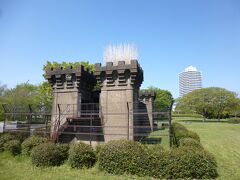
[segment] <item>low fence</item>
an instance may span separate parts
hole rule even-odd
[[[20,105],[16,105],[2,104],[2,107],[4,111],[4,116],[5,116],[3,124],[3,132],[16,131],[29,133],[29,135],[31,135],[35,132],[41,132],[39,133],[46,135],[44,136],[49,136],[50,134],[50,129],[51,115],[50,111],[40,107],[33,107],[32,105],[24,106]]]
[[[3,106],[5,114],[4,131],[24,131],[29,132],[30,135],[34,133],[41,133],[52,138],[52,140],[66,143],[75,140],[85,141],[91,143],[102,142],[117,139],[130,139],[152,144],[162,142],[171,144],[172,141],[170,129],[171,125],[171,108],[159,109],[157,104],[152,104],[151,108],[150,108],[138,103],[130,104],[119,104],[119,109],[112,110],[111,107],[105,107],[102,105],[95,103],[82,103],[81,106],[66,104],[58,104],[56,109],[52,111],[52,116],[49,111],[32,111],[30,104],[28,110],[21,111],[16,108],[12,108],[8,105]]]

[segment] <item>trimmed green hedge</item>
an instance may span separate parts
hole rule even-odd
[[[34,129],[32,133],[33,136],[35,136],[47,138],[47,135],[44,128],[40,128],[38,129]]]
[[[69,157],[68,159],[69,163],[72,168],[85,168],[83,167],[89,168],[93,166],[95,164],[96,160],[96,156],[94,152],[94,151],[91,146],[82,142],[78,142],[80,143],[74,143],[70,145],[69,153]]]
[[[167,176],[167,171],[166,173],[165,167],[167,163],[168,159],[169,151],[164,150],[162,146],[160,145],[149,145],[145,147],[145,152],[147,153],[148,159],[148,165],[146,169],[147,173],[148,176],[156,178],[163,179]]]
[[[203,116],[198,114],[182,114],[172,113],[172,117],[186,117],[199,118],[203,118]]]
[[[183,138],[190,138],[194,139],[199,142],[200,142],[200,138],[197,133],[193,132],[194,131],[189,131],[186,127],[179,123],[174,122],[172,125],[173,141],[173,145],[178,146],[179,146],[179,141]]]
[[[170,151],[165,166],[163,170],[164,171],[166,175],[164,178],[169,179],[213,179],[217,177],[218,176],[217,169],[217,164],[215,158],[211,154],[206,151],[202,150],[195,150],[188,147],[178,147],[180,148],[175,148]]]
[[[172,150],[165,150],[159,145],[142,145],[137,142],[124,140],[111,141],[100,148],[99,153],[99,169],[112,174],[132,174],[140,176],[147,176],[162,179],[212,179],[218,177],[217,168],[217,164],[213,156],[202,148],[196,148],[195,145],[200,142],[189,138],[181,141],[181,147],[170,149]]]
[[[28,133],[20,131],[9,131],[11,132],[6,132],[2,134],[1,133],[0,140],[0,152],[3,151],[4,151],[4,144],[12,140],[16,140],[20,141],[21,144],[28,136]]]
[[[61,165],[64,161],[63,157],[62,157],[61,153],[55,144],[53,143],[47,142],[49,143],[44,143],[37,146],[32,149],[31,154],[31,159],[33,164],[38,167],[43,166],[57,166]]]
[[[180,139],[179,143],[179,147],[183,147],[183,146],[185,147],[194,148],[202,150],[204,149],[200,142],[192,138],[184,138]]]
[[[61,158],[63,161],[67,160],[69,155],[69,151],[70,145],[68,144],[56,144],[56,146],[60,153]]]
[[[206,151],[202,149],[196,150],[189,146],[183,146],[185,147],[174,148],[167,151],[161,148],[147,149],[146,150],[148,154],[149,161],[147,171],[149,176],[156,178],[163,179],[212,179],[218,177],[217,168],[217,164],[214,158],[211,154]]]
[[[99,155],[99,154],[101,150],[104,146],[106,144],[99,144],[95,147],[94,151],[95,149],[95,153],[98,159]]]
[[[15,140],[19,140],[21,143],[26,139],[29,137],[29,133],[28,132],[20,131],[11,131],[7,133],[13,136]]]
[[[9,141],[4,144],[4,149],[5,151],[9,151],[12,155],[17,156],[15,155],[21,154],[21,142],[18,140],[11,140]]]
[[[186,136],[187,137],[194,139],[199,142],[200,142],[200,138],[198,134],[195,132],[188,130],[188,132]]]
[[[144,146],[138,142],[125,140],[115,140],[109,142],[103,146],[101,147],[98,158],[99,162],[99,168],[104,171],[109,173],[116,174],[125,174],[123,173],[131,174],[135,174],[141,176],[147,175],[146,170],[146,169],[148,165],[148,159],[147,154],[144,149]]]
[[[25,140],[24,141],[22,144],[22,154],[26,155],[30,155],[31,154],[31,150],[35,147],[43,143],[45,143],[49,140],[46,138],[35,136],[31,136],[33,137],[30,137]]]
[[[162,179],[213,179],[218,176],[217,169],[217,164],[215,159],[212,154],[204,150],[203,146],[201,145],[199,136],[195,133],[189,130],[184,126],[178,123],[173,123],[172,128],[175,146],[169,150],[165,150],[161,145],[144,145],[136,141],[122,140],[116,140],[97,146],[95,150],[89,145],[82,142],[71,144],[69,149],[69,144],[59,144],[49,143],[46,138],[38,137],[34,136],[27,139],[22,143],[23,154],[27,154],[31,153],[31,157],[32,163],[36,166],[57,166],[63,164],[66,159],[68,158],[69,165],[73,168],[88,168],[93,166],[98,158],[98,168],[108,173],[115,174],[130,174],[140,176],[147,176]],[[20,140],[13,140],[14,136],[9,134],[4,134],[0,136],[0,143],[2,142],[4,149],[11,152],[14,156],[21,152]]]
[[[5,133],[1,135],[0,138],[0,152],[4,151],[4,144],[9,141],[13,140],[16,138],[14,136],[7,133]]]
[[[230,118],[229,120],[228,118],[228,123],[233,124],[240,124],[240,118]]]

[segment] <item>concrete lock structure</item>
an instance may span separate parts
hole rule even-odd
[[[84,103],[93,102],[93,96],[91,92],[93,88],[96,83],[96,80],[92,72],[84,68],[84,66],[79,66],[74,69],[70,66],[65,69],[59,66],[54,69],[47,69],[46,72],[45,77],[51,85],[53,89],[53,103],[52,107],[51,126],[51,135],[53,139],[57,138],[58,134],[61,126],[67,123],[67,118],[76,117],[81,116],[81,104]]]
[[[139,89],[143,81],[143,71],[137,60],[131,60],[130,62],[120,61],[116,64],[108,61],[104,67],[99,63],[95,64],[95,69],[94,73],[87,70],[82,66],[79,66],[75,69],[68,67],[65,69],[58,67],[55,69],[46,69],[45,77],[51,85],[53,89],[52,124],[51,133],[52,138],[57,141],[60,140],[65,142],[69,142],[75,139],[82,141],[102,141],[107,142],[111,140],[123,139],[138,140],[142,138],[142,132],[147,133],[154,130],[153,115],[153,102],[155,98],[155,94],[152,92],[144,92],[139,94]],[[87,104],[94,104],[96,114],[82,114],[86,111],[85,105],[90,106]],[[92,91],[97,82],[100,86],[101,91]],[[91,107],[88,112],[94,112]],[[89,131],[91,135],[86,135]]]
[[[143,71],[139,64],[138,64],[137,60],[131,60],[130,64],[125,64],[125,61],[119,61],[117,65],[114,66],[112,62],[107,62],[106,66],[101,66],[101,64],[96,64],[94,74],[101,86],[100,102],[101,104],[104,122],[105,122],[104,134],[104,138],[107,143],[109,140],[122,139],[122,138],[129,139],[134,139],[134,113],[133,115],[134,109],[137,109],[138,96],[139,88],[143,80]]]
[[[153,110],[154,106],[154,103],[156,96],[155,92],[151,91],[144,91],[139,93],[139,98],[140,102],[139,105],[141,110],[145,111],[145,115],[148,115],[145,118],[144,124],[145,126],[149,126],[150,127],[150,131],[153,131],[154,129],[154,120],[153,122],[154,118],[153,116],[154,108]]]

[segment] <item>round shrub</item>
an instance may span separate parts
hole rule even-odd
[[[166,162],[167,162],[163,169],[166,173],[164,178],[167,179],[213,179],[217,177],[218,176],[217,169],[217,164],[215,159],[211,154],[206,151],[202,150],[198,151],[190,149],[187,147],[178,147],[180,148],[175,148],[169,152],[169,154]]]
[[[61,154],[56,145],[53,143],[47,142],[49,143],[44,143],[37,146],[32,149],[31,154],[31,159],[33,164],[38,167],[41,166],[58,166],[62,164],[63,162],[61,158]]]
[[[172,130],[171,130],[173,134],[173,143],[176,147],[177,146],[179,145],[179,141],[182,137],[183,138],[187,137],[188,131],[186,127],[181,124],[177,123],[173,123],[172,126]]]
[[[229,120],[228,118],[228,123],[235,124],[240,124],[240,118],[230,118]]]
[[[155,178],[164,179],[212,179],[218,177],[217,169],[217,165],[215,160],[213,156],[209,153],[201,148],[196,149],[192,144],[196,145],[197,142],[199,146],[199,141],[197,141],[186,137],[185,141],[181,140],[181,145],[184,145],[178,148],[174,148],[170,150],[164,150],[160,145],[156,145],[146,146],[145,150],[148,156],[148,166],[146,169],[147,175]]]
[[[82,168],[87,167],[87,168],[91,167],[95,164],[96,160],[96,156],[94,152],[94,151],[91,146],[86,144],[82,142],[78,142],[80,143],[74,143],[70,145],[69,154],[69,160],[68,158],[69,163],[72,168]]]
[[[188,131],[186,127],[183,125],[179,123],[175,122],[173,123],[172,124],[172,128],[174,132],[183,131],[187,132]]]
[[[4,149],[5,151],[9,151],[11,154],[15,156],[16,155],[20,154],[21,152],[21,142],[18,140],[11,140],[7,142],[4,144]]]
[[[145,150],[149,153],[150,151],[150,153],[161,152],[165,150],[162,146],[161,144],[148,144],[144,146]]]
[[[147,154],[144,149],[144,146],[138,142],[126,140],[115,140],[109,142],[103,146],[102,147],[99,153],[98,159],[99,161],[99,168],[109,173],[116,174],[125,174],[123,173],[131,174],[135,174],[141,176],[143,176],[147,174],[146,169],[148,165],[148,159]]]
[[[34,129],[32,133],[34,137],[35,136],[42,137],[47,137],[45,130],[46,132],[46,130],[42,128],[37,128],[39,129]]]
[[[0,152],[3,151],[4,151],[4,144],[9,141],[14,140],[14,136],[11,135],[7,133],[5,133],[1,135],[0,138]]]
[[[179,145],[180,147],[184,146],[187,147],[194,148],[198,149],[203,150],[203,147],[200,143],[200,142],[192,138],[182,138],[181,140],[180,138]]]
[[[98,156],[100,152],[104,145],[105,144],[98,144],[95,148],[95,152],[97,156]]]
[[[68,159],[69,153],[69,147],[70,149],[69,144],[56,144],[56,146],[60,154],[60,157],[63,162]]]
[[[35,136],[31,136],[33,137],[30,137],[25,140],[24,141],[22,144],[22,153],[25,155],[29,155],[31,154],[31,150],[35,147],[43,143],[46,143],[48,140],[46,138]]]
[[[198,134],[192,131],[188,131],[187,136],[188,137],[196,140],[196,141],[200,142],[200,138]]]
[[[29,137],[29,133],[24,131],[10,131],[9,134],[15,137],[14,138],[15,140],[19,140],[22,144],[23,141]]]
[[[183,138],[190,138],[194,139],[199,142],[200,142],[200,138],[197,133],[193,132],[194,131],[189,131],[186,127],[179,123],[173,123],[172,126],[172,130],[171,128],[173,135],[173,142],[174,146],[179,146],[179,141]]]
[[[148,156],[148,165],[146,169],[147,175],[156,178],[163,179],[166,175],[166,171],[164,171],[164,168],[167,163],[169,152],[169,151],[164,150],[164,148],[160,145],[149,145],[145,147],[145,150]]]

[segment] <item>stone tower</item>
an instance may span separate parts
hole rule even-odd
[[[141,125],[148,126],[150,129],[150,131],[153,131],[154,129],[154,124],[153,120],[154,120],[153,114],[154,110],[154,101],[156,97],[156,96],[155,92],[151,91],[144,91],[139,93],[139,98],[140,102],[139,103],[139,108],[144,111],[145,111],[145,114],[143,115],[148,116],[143,120]],[[149,132],[149,130],[144,130],[146,131],[144,132]],[[141,117],[142,119],[144,118],[142,117]]]
[[[97,80],[101,86],[101,92],[99,101],[101,108],[104,127],[104,136],[105,142],[112,140],[124,138],[125,139],[134,139],[134,128],[133,128],[135,121],[133,113],[134,109],[138,107],[138,96],[139,88],[143,80],[143,71],[139,64],[137,60],[131,60],[129,64],[126,64],[125,61],[119,61],[117,65],[115,65],[111,62],[107,62],[105,67],[99,63],[95,65],[95,70],[94,74]]]
[[[66,123],[66,117],[77,117],[81,116],[81,104],[84,103],[92,102],[92,90],[96,83],[96,80],[92,72],[83,68],[85,67],[80,65],[75,68],[69,66],[65,69],[59,66],[54,69],[52,68],[46,70],[45,77],[51,85],[53,89],[53,96],[52,115],[51,124],[52,122],[51,135],[52,135],[58,131],[60,126]]]

